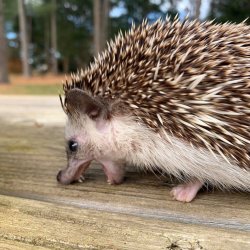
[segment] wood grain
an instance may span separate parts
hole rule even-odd
[[[111,212],[100,211],[93,209],[85,209],[72,206],[59,205],[52,203],[17,198],[5,196],[0,196],[0,217],[2,218],[0,226],[0,247],[10,244],[20,246],[20,243],[30,246],[38,246],[47,249],[143,249],[249,249],[250,244],[249,239],[249,234],[238,230],[213,229],[213,228],[183,223],[167,222],[163,220],[123,214]]]
[[[0,120],[0,249],[32,249],[33,245],[41,249],[250,249],[250,196],[246,193],[229,193],[216,190],[201,192],[194,202],[186,204],[173,201],[169,194],[170,188],[174,185],[168,177],[158,176],[148,173],[138,173],[131,167],[127,173],[125,183],[117,186],[107,185],[103,171],[98,164],[93,163],[87,173],[85,182],[66,186],[61,185],[56,182],[56,174],[66,163],[64,145],[63,126],[49,123],[40,124],[34,121],[28,123],[14,122],[12,116],[11,122]]]

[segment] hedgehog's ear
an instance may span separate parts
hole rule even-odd
[[[67,90],[66,96],[66,100],[65,100],[67,107],[68,110],[71,115],[77,114],[87,114],[90,118],[94,119],[104,114],[103,110],[107,110],[106,109],[105,105],[95,98],[91,97],[90,95],[83,91],[75,88],[68,91]]]

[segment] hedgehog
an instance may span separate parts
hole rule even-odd
[[[181,183],[172,188],[171,194],[176,201],[189,202],[195,198],[198,191],[205,185],[228,190],[250,191],[250,27],[244,22],[237,24],[230,23],[218,24],[212,21],[185,20],[181,22],[177,17],[172,22],[169,17],[151,24],[144,20],[139,26],[132,25],[131,29],[123,34],[119,32],[115,39],[107,44],[106,50],[97,56],[86,70],[79,70],[63,82],[64,95],[60,97],[62,107],[67,115],[65,134],[68,165],[58,173],[57,180],[63,184],[69,184],[81,180],[91,161],[95,160],[101,164],[109,184],[119,184],[123,182],[127,165],[144,170],[156,171],[176,177]]]

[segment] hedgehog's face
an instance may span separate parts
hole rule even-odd
[[[108,158],[118,162],[120,157],[115,151],[117,151],[113,137],[112,124],[108,118],[109,115],[107,106],[99,100],[97,100],[79,89],[72,89],[66,95],[67,109],[69,113],[65,131],[66,143],[66,149],[68,161],[68,166],[63,170],[59,172],[57,178],[60,183],[67,184],[80,180],[83,173],[88,167],[92,160],[96,160],[103,164],[103,162],[107,162]],[[108,175],[107,171],[104,172]]]
[[[92,152],[88,134],[82,129],[80,129],[81,123],[85,120],[81,117],[82,121],[79,120],[78,122],[70,119],[68,119],[65,130],[66,151],[68,163],[66,168],[58,173],[57,179],[60,183],[65,184],[69,184],[75,181],[79,180],[82,174],[88,167],[90,163],[93,158],[93,152]]]

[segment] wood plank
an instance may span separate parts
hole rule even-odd
[[[179,223],[144,217],[111,212],[99,211],[92,209],[78,208],[73,206],[69,206],[5,196],[0,195],[0,248],[5,249],[21,248],[25,245],[25,249],[32,249],[32,246],[41,247],[41,249],[129,249],[191,249],[232,249],[236,250],[249,249],[250,245],[249,233],[236,230],[217,229],[196,225]]]
[[[200,193],[195,201],[189,204],[183,204],[172,200],[169,194],[170,189],[173,184],[167,177],[157,177],[148,173],[138,173],[133,168],[129,169],[125,183],[118,186],[111,186],[106,184],[105,177],[98,164],[93,164],[87,173],[86,182],[67,186],[58,185],[55,178],[57,173],[66,163],[64,149],[63,123],[65,118],[59,104],[57,97],[36,98],[32,97],[0,97],[0,230],[0,249],[7,249],[66,249],[250,249],[250,194],[228,193],[217,191]]]
[[[2,237],[4,238],[0,238],[0,248],[6,250],[14,250],[12,249],[19,250],[34,250],[34,248],[40,250],[45,250],[49,248],[47,248],[41,247],[33,244],[25,243],[24,243],[20,241],[25,241],[24,239],[20,237],[16,237],[11,239],[7,239],[8,237],[6,235]]]
[[[58,96],[10,96],[0,95],[0,119],[8,123],[19,123],[29,125],[38,124],[63,125],[65,121],[65,115],[61,108],[60,102]],[[58,94],[60,90],[58,87]]]
[[[169,194],[171,184],[167,178],[156,178],[153,174],[137,173],[133,171],[128,172],[126,182],[118,186],[111,186],[106,184],[104,175],[100,168],[97,164],[93,164],[91,169],[87,173],[85,182],[67,186],[59,185],[56,181],[55,177],[58,170],[66,165],[64,149],[63,127],[39,126],[27,126],[4,124],[3,122],[0,129],[0,156],[1,160],[0,165],[0,194],[70,205],[77,207],[87,209],[100,210],[107,212],[119,213],[144,217],[153,219],[208,226],[218,228],[236,229],[246,232],[250,232],[250,203],[249,194],[225,193],[218,191],[201,193],[195,201],[189,204],[184,204],[179,202],[173,201]]]

